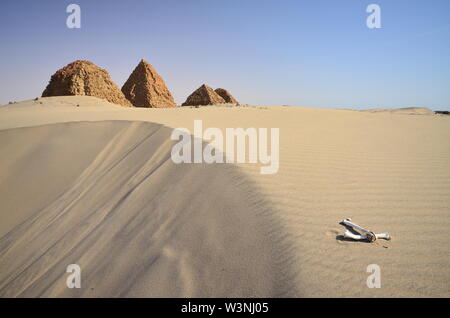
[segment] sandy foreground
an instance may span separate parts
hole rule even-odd
[[[135,297],[450,297],[450,117],[429,114],[422,110],[366,112],[298,107],[227,107],[211,106],[198,108],[154,109],[123,108],[92,97],[71,97],[42,98],[0,107],[0,297],[7,297]],[[280,166],[277,175],[260,175],[260,164],[174,164],[169,157],[174,142],[169,138],[173,128],[182,127],[192,130],[195,119],[202,119],[204,127],[280,128]],[[390,232],[392,241],[379,240],[373,244],[343,240],[344,227],[337,223],[348,217],[376,232]],[[74,263],[81,266],[81,290],[66,287],[66,266]],[[368,288],[366,267],[375,263],[381,267],[381,289]]]

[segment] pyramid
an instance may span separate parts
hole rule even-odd
[[[123,86],[122,91],[127,99],[136,107],[164,108],[169,107],[175,107],[176,105],[173,98],[164,81],[162,78],[149,63],[142,59]]]
[[[126,98],[117,85],[113,83],[107,71],[88,61],[82,60],[78,60],[71,63],[59,70],[52,76],[48,85],[42,94],[42,97],[57,96],[80,95],[94,96],[119,105],[131,107],[131,103]]]
[[[220,96],[211,88],[204,84],[197,89],[197,90],[192,93],[182,105],[183,106],[188,106],[209,105],[220,104],[225,103],[225,100]]]
[[[214,90],[216,91],[215,92],[224,99],[226,103],[239,104],[237,100],[226,90],[222,88],[218,88]]]

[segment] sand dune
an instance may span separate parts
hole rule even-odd
[[[243,179],[230,166],[174,165],[170,159],[170,129],[152,123],[116,121],[112,122],[59,124],[2,131],[2,144],[8,148],[9,159],[2,159],[9,167],[21,157],[20,172],[2,169],[2,180],[6,180],[9,193],[16,193],[15,198],[2,191],[2,207],[3,235],[0,245],[0,296],[243,296],[277,295],[285,293],[278,281],[282,279],[283,269],[277,269],[273,244],[265,234],[259,215],[266,210],[262,201],[246,186],[242,186]],[[73,262],[81,266],[83,274],[83,289],[67,289],[65,283],[65,267]],[[20,150],[13,146],[16,140],[21,140]],[[64,178],[57,181],[57,187],[52,184],[56,176]],[[27,174],[15,180],[11,175]]]
[[[2,148],[0,179],[1,238],[0,243],[0,296],[227,296],[414,297],[450,297],[450,253],[447,245],[450,230],[450,118],[441,116],[413,116],[404,113],[355,111],[288,107],[218,107],[158,109],[126,109],[89,97],[53,97],[4,106],[0,110],[0,144]],[[280,171],[274,175],[259,175],[259,165],[251,164],[231,165],[173,164],[168,157],[171,145],[168,137],[173,127],[192,128],[194,119],[202,119],[205,127],[280,127]],[[392,241],[378,241],[373,244],[341,240],[344,228],[337,223],[347,217],[378,232],[388,231],[393,237]],[[69,290],[65,285],[65,265],[78,262],[82,268],[82,290]],[[382,289],[369,289],[366,285],[368,264],[379,264],[382,272]]]

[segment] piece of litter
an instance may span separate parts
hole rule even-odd
[[[348,230],[346,230],[344,234],[344,238],[348,238],[356,240],[367,240],[372,243],[376,241],[377,239],[381,239],[390,240],[391,238],[389,234],[390,233],[385,233],[375,234],[375,233],[364,228],[352,222],[350,218],[344,219],[341,223],[350,227],[363,233],[363,234],[360,235],[354,234]]]

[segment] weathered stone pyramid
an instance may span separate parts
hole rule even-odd
[[[82,95],[93,96],[104,99],[112,103],[130,107],[133,106],[125,97],[117,85],[113,83],[107,71],[88,61],[82,60],[78,60],[71,63],[59,70],[52,76],[48,85],[42,94],[42,97],[76,95]]]
[[[135,106],[140,107],[162,108],[171,107],[175,107],[176,105],[173,98],[164,81],[161,77],[150,64],[142,59],[123,86],[122,91],[127,99]]]
[[[214,90],[216,91],[215,92],[224,99],[226,103],[239,104],[237,100],[226,90],[222,88],[218,88]]]
[[[182,105],[183,106],[188,106],[209,105],[220,104],[225,103],[225,100],[220,96],[211,88],[204,84],[201,86],[195,91],[190,95],[189,95],[187,99]]]

